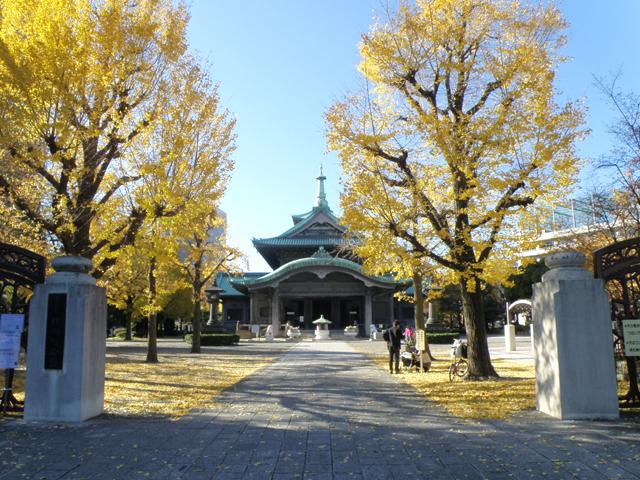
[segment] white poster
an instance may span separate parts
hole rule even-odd
[[[627,319],[622,321],[623,325],[624,347],[625,349],[625,356],[640,356],[640,319]]]
[[[416,349],[420,351],[425,351],[426,349],[426,343],[425,330],[421,329],[419,329],[415,331],[416,337]]]
[[[0,369],[8,369],[17,368],[19,360],[20,340],[24,322],[24,315],[20,314],[0,314]]]
[[[0,314],[0,332],[13,333],[17,332],[20,333],[22,332],[24,323],[24,314]]]

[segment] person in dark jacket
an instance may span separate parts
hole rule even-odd
[[[389,365],[390,373],[393,374],[395,366],[395,373],[400,373],[399,368],[401,341],[404,337],[400,326],[400,322],[396,320],[393,324],[393,326],[386,331],[383,338],[387,341],[387,345],[389,352]]]

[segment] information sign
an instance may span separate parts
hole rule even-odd
[[[421,329],[417,329],[415,333],[416,339],[416,349],[420,351],[425,351],[426,349],[426,343],[425,330]]]
[[[251,333],[256,334],[258,334],[260,330],[260,325],[254,324],[250,326],[251,332]]]
[[[0,314],[0,369],[13,369],[18,367],[20,343],[21,335],[24,323],[24,314]]]
[[[623,327],[624,344],[625,352],[625,356],[640,356],[640,319],[628,319],[622,321]]]

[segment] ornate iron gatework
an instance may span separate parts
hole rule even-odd
[[[615,243],[594,252],[594,273],[596,278],[600,278],[604,280],[610,298],[615,355],[619,358],[625,358],[629,375],[630,385],[629,391],[624,398],[625,404],[630,405],[640,402],[640,391],[638,387],[638,373],[635,357],[624,356],[624,340],[622,324],[622,320],[640,318],[640,237]]]
[[[36,283],[44,283],[46,259],[42,256],[28,250],[8,244],[0,243],[0,313],[20,313],[25,314],[25,333],[27,324],[28,303]],[[14,369],[5,369],[5,385],[0,403],[0,410],[4,413],[11,411],[23,411],[22,402],[17,401],[13,395],[12,388]],[[26,340],[24,333],[22,338]],[[24,340],[22,345],[26,347]]]

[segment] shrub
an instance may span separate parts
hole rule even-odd
[[[236,344],[239,342],[240,338],[237,334],[201,334],[200,339],[201,346],[223,346]],[[185,342],[192,344],[193,334],[187,334],[184,338]]]
[[[434,333],[427,332],[427,342],[431,344],[449,344],[453,343],[454,339],[459,338],[459,332],[432,332]]]

